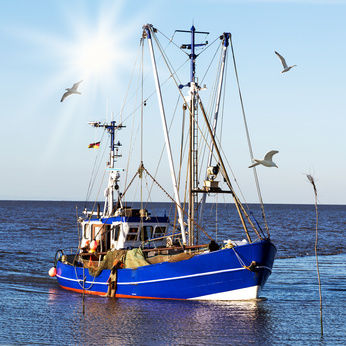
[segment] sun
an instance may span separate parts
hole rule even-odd
[[[120,40],[114,31],[102,27],[95,31],[89,28],[85,28],[74,40],[74,43],[69,45],[70,49],[68,50],[65,58],[70,68],[74,73],[78,73],[84,78],[104,79],[112,75],[116,74],[117,70],[123,68],[126,64],[129,53],[126,49],[121,39]]]
[[[126,69],[133,53],[128,44],[133,39],[134,29],[131,22],[124,23],[122,19],[121,9],[115,6],[105,7],[99,10],[99,12],[91,16],[81,12],[78,17],[70,18],[70,14],[66,13],[66,29],[62,30],[60,34],[45,32],[36,32],[26,33],[27,38],[38,46],[44,56],[49,57],[49,61],[55,62],[56,77],[61,81],[64,80],[68,82],[81,79],[103,84],[112,78],[114,81],[122,70]]]
[[[30,45],[32,56],[28,55],[42,71],[39,84],[44,86],[37,95],[31,98],[31,106],[29,112],[34,115],[47,113],[44,107],[57,109],[54,128],[42,156],[43,160],[49,157],[49,153],[56,149],[63,139],[68,126],[77,119],[76,111],[86,117],[90,111],[99,107],[108,107],[106,112],[118,110],[109,108],[118,104],[122,89],[122,80],[133,67],[128,63],[133,61],[134,52],[132,43],[138,32],[138,27],[135,19],[127,18],[125,23],[121,0],[111,4],[108,2],[93,12],[88,9],[78,8],[78,11],[70,12],[69,8],[62,8],[62,21],[64,25],[57,27],[53,26],[46,30],[39,30],[35,27],[22,29],[16,29],[16,35]],[[83,81],[79,89],[82,96],[69,99],[67,103],[61,103],[60,99],[66,88],[70,87],[78,81]]]
[[[97,35],[97,36],[88,39],[80,43],[80,47],[77,47],[76,49],[78,57],[78,64],[81,70],[84,75],[102,75],[108,72],[116,64],[117,60],[121,60],[117,54],[115,42],[110,37]]]

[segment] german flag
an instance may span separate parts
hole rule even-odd
[[[99,148],[100,144],[100,140],[99,142],[92,143],[88,145],[88,148]]]

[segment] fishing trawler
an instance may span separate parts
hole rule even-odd
[[[230,32],[220,35],[220,64],[213,110],[207,115],[200,96],[201,87],[196,76],[196,50],[207,46],[208,42],[196,44],[197,35],[210,33],[197,31],[194,26],[189,30],[176,30],[179,33],[191,35],[191,43],[182,45],[179,49],[187,51],[190,65],[190,81],[185,85],[179,84],[171,64],[167,64],[170,76],[174,81],[183,109],[187,116],[188,129],[185,142],[188,149],[183,170],[183,139],[179,161],[174,159],[153,43],[161,50],[157,37],[157,30],[150,24],[143,26],[141,45],[148,43],[163,131],[173,193],[168,192],[148,169],[142,156],[132,179],[120,192],[122,170],[117,165],[121,143],[118,139],[118,132],[126,126],[121,122],[89,122],[96,129],[104,130],[110,136],[110,152],[106,170],[109,174],[103,209],[84,210],[78,221],[81,232],[78,248],[72,253],[62,250],[57,251],[50,274],[55,277],[62,288],[81,293],[120,298],[174,299],[219,300],[241,300],[258,298],[261,291],[272,270],[276,249],[271,240],[263,208],[262,215],[266,230],[266,234],[247,208],[239,199],[232,185],[217,132],[217,122],[220,109],[227,53],[229,47],[233,49]],[[224,194],[232,198],[231,204],[236,210],[246,239],[234,240],[231,228],[227,238],[219,245],[212,236],[213,230],[205,229],[202,215],[208,208],[206,196]],[[152,215],[140,202],[140,207],[134,209],[126,201],[126,194],[130,186],[136,179],[142,180],[144,175],[150,178],[154,184],[168,196],[174,211],[174,218],[167,215]],[[198,160],[200,125],[204,121],[206,132],[202,137],[210,153],[203,167]],[[182,187],[182,171],[188,171],[184,192],[188,199],[188,203],[181,203]],[[142,114],[146,101],[142,97],[140,107]],[[202,169],[205,173],[203,183],[199,182]],[[188,91],[188,97],[182,93],[185,87]]]

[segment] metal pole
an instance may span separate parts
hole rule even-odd
[[[196,57],[195,52],[195,28],[193,25],[191,28],[191,50],[190,59],[191,63],[190,96],[190,143],[189,147],[190,157],[190,166],[189,173],[190,171],[189,188],[189,223],[188,221],[189,229],[189,245],[194,245],[195,241],[195,233],[194,224],[195,216],[198,217],[195,208],[195,193],[192,192],[197,188],[197,148],[195,128],[196,116],[196,109],[195,105],[196,99],[195,71],[195,61]],[[198,243],[198,234],[196,234],[196,243]]]
[[[185,231],[184,222],[181,204],[180,202],[178,190],[176,177],[174,169],[173,160],[167,126],[160,85],[159,80],[156,64],[152,42],[150,26],[146,24],[145,29],[147,36],[153,69],[154,76],[157,94],[161,117],[165,140],[167,153],[169,162],[171,176],[174,192],[175,197],[175,201],[178,207],[179,222],[181,227],[181,232],[182,236],[183,244],[186,245],[186,238]]]

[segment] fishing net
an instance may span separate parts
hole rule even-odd
[[[85,259],[82,260],[84,267],[88,269],[90,275],[95,277],[99,275],[103,269],[111,269],[116,263],[120,262],[124,263],[127,250],[113,250],[107,252],[102,261],[92,261],[90,258],[89,260]]]
[[[127,268],[134,269],[140,267],[158,263],[167,262],[176,262],[189,259],[194,256],[192,255],[194,254],[182,253],[171,255],[159,255],[146,259],[141,249],[139,248],[135,248],[130,250],[111,250],[107,252],[102,261],[93,261],[91,258],[82,260],[84,267],[88,269],[90,275],[95,277],[100,275],[101,271],[105,269],[111,269],[119,263],[123,263],[123,268]]]
[[[158,255],[147,259],[147,261],[151,264],[153,264],[165,262],[178,262],[180,261],[189,259],[194,256],[193,254],[185,253],[178,253],[180,254],[168,255]]]
[[[139,248],[135,248],[131,250],[128,250],[126,254],[125,264],[125,268],[130,268],[132,269],[137,268],[143,266],[149,265],[151,264],[147,262],[141,249]]]

